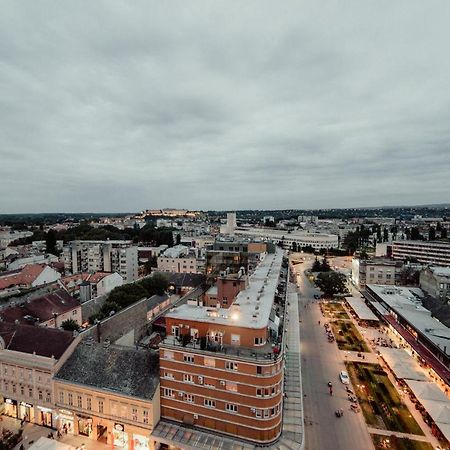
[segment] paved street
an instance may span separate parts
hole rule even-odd
[[[351,411],[344,386],[339,380],[338,375],[345,367],[336,345],[328,342],[325,335],[322,317],[318,305],[313,296],[317,291],[310,284],[303,274],[303,270],[308,266],[308,262],[299,266],[298,270],[299,274],[298,279],[300,291],[299,299],[302,366],[306,443],[305,450],[371,450],[373,446],[361,412],[357,413]],[[332,381],[334,389],[333,396],[329,395],[327,385],[328,381]],[[341,408],[344,410],[344,416],[340,418],[335,417],[334,411]],[[317,324],[320,319],[322,324]]]

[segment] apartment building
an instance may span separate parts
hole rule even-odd
[[[400,283],[401,279],[401,275],[403,268],[403,261],[395,261],[387,259],[377,258],[370,260],[366,260],[357,258],[353,258],[352,263],[352,281],[358,288],[364,288],[366,284],[372,284],[395,285]]]
[[[138,278],[138,247],[133,245],[131,241],[114,240],[104,241],[72,241],[63,247],[63,259],[66,272],[74,274],[81,272],[118,272],[123,278],[125,284],[134,281]]]
[[[287,269],[282,269],[283,253],[279,248],[276,253],[268,255],[249,278],[248,285],[243,284],[235,297],[217,307],[200,306],[192,304],[181,305],[166,315],[166,338],[160,346],[161,419],[177,422],[182,433],[183,424],[206,431],[226,434],[235,439],[242,439],[263,444],[271,443],[280,435],[282,423],[284,352],[284,296],[281,302],[274,300],[280,289],[280,274],[287,278]],[[168,444],[167,440],[161,441],[155,436],[156,441]]]
[[[52,377],[74,349],[77,341],[70,332],[54,329],[21,324],[0,322],[0,387],[3,398],[3,414],[18,419],[52,428],[55,426],[57,415],[54,409],[54,399]]]
[[[422,263],[440,266],[450,267],[450,241],[394,241],[392,244],[392,257],[395,259],[414,259]]]
[[[178,245],[167,249],[162,255],[157,258],[157,266],[158,270],[163,272],[184,273],[198,273],[198,262],[195,254],[187,247],[180,245]]]
[[[429,266],[420,272],[420,285],[421,289],[431,296],[440,299],[444,303],[450,303],[450,267]]]
[[[149,351],[104,344],[95,343],[91,338],[81,342],[54,377],[55,405],[58,412],[56,427],[71,434],[84,436],[107,444],[113,448],[141,450],[147,450],[153,448],[150,444],[150,433],[159,420],[159,383],[158,358],[156,354]]]

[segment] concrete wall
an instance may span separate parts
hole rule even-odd
[[[105,296],[100,296],[88,301],[81,304],[82,312],[82,318],[83,322],[88,320],[89,317],[94,314],[98,312],[106,301],[106,300],[108,296],[104,295]]]

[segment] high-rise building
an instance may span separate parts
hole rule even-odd
[[[233,290],[233,278],[226,281],[232,284],[227,288],[235,297],[217,303],[216,307],[187,304],[181,305],[166,315],[166,338],[160,346],[161,419],[200,428],[263,444],[273,442],[281,434],[283,396],[284,350],[285,346],[284,329],[285,279],[288,269],[282,269],[283,251],[278,249],[275,253],[267,255],[247,280],[241,273],[243,282],[238,284],[238,279],[234,280],[236,285]]]
[[[79,240],[69,242],[63,249],[63,258],[65,266],[65,270],[73,274],[81,272],[87,272],[91,273],[98,272],[118,272],[123,278],[125,284],[134,281],[138,278],[138,248],[132,244],[132,241],[113,240],[101,241],[86,241]]]
[[[401,259],[403,260],[408,259],[417,260],[418,262],[440,266],[450,266],[450,242],[444,241],[422,241],[410,240],[408,241],[394,241],[392,244],[392,257],[395,259]]]

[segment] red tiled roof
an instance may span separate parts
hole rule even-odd
[[[393,327],[396,329],[396,330],[408,343],[426,362],[443,380],[450,380],[450,370],[441,363],[434,355],[431,351],[427,349],[424,345],[417,341],[413,335],[409,331],[396,321],[392,315],[385,315],[383,318]]]
[[[65,291],[66,290],[61,289],[33,299],[26,302],[18,306],[7,307],[0,310],[0,318],[6,322],[14,322],[17,320],[21,323],[30,323],[25,317],[26,315],[39,320],[40,323],[45,322],[53,318],[55,314],[59,315],[72,310],[77,307],[81,307],[79,301],[74,298]]]
[[[31,354],[35,353],[38,355],[48,357],[54,356],[58,360],[74,340],[72,333],[53,328],[41,327],[31,325],[0,322],[0,334],[5,343],[5,349]]]
[[[6,289],[14,286],[27,285],[27,286],[32,284],[45,268],[47,264],[31,264],[26,266],[21,270],[8,273],[5,275],[0,276],[0,290]]]
[[[66,276],[60,279],[61,282],[67,287],[68,287],[70,283],[74,283],[78,285],[85,281],[88,281],[93,284],[97,284],[100,281],[106,276],[111,275],[111,272],[96,272],[92,274],[85,272],[84,272],[73,275]]]

